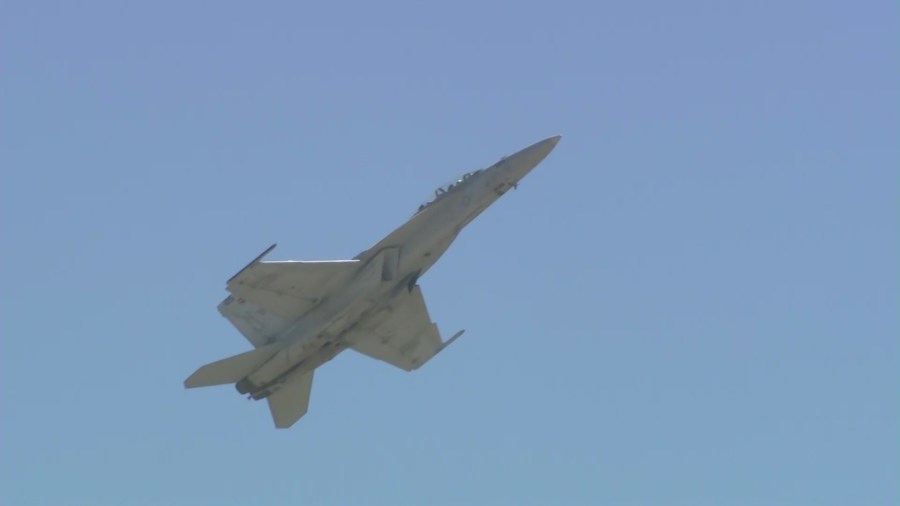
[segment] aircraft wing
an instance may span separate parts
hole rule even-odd
[[[410,371],[419,367],[456,339],[462,332],[458,333],[446,342],[442,342],[437,326],[431,321],[419,286],[415,285],[411,291],[397,299],[365,322],[352,335],[346,336],[353,349],[368,356],[388,363],[405,370]]]
[[[240,271],[227,282],[227,290],[237,298],[239,304],[242,300],[249,301],[266,312],[275,314],[281,322],[256,315],[255,319],[263,321],[266,327],[285,325],[299,318],[315,305],[326,293],[328,286],[339,277],[352,276],[360,265],[360,260],[310,261],[259,261],[263,256],[274,248],[274,244]],[[251,324],[247,322],[248,318],[239,318],[233,307],[224,313],[255,345],[259,336],[249,336],[245,330]],[[245,326],[238,325],[234,320],[244,320]],[[267,329],[254,332],[265,334]]]
[[[222,315],[226,318],[257,348],[273,342],[292,323],[277,315],[268,311],[260,305],[248,300],[230,295],[220,303],[217,308]]]

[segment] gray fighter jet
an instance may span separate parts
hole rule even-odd
[[[465,226],[511,188],[548,155],[561,138],[555,135],[501,159],[488,168],[472,171],[435,190],[433,197],[423,203],[409,220],[373,246],[350,260],[320,261],[261,261],[276,245],[271,246],[226,282],[229,295],[217,308],[254,346],[253,350],[204,365],[184,381],[186,388],[234,383],[237,390],[255,400],[266,398],[276,427],[288,428],[307,412],[314,369],[348,348],[408,371],[417,369],[458,338],[463,330],[444,341],[428,313],[417,281],[448,248]]]

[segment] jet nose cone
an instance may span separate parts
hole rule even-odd
[[[524,165],[530,164],[532,168],[541,162],[554,148],[562,136],[556,135],[533,144],[525,148],[513,156],[517,158]]]
[[[532,156],[540,156],[536,161],[536,164],[543,160],[554,148],[561,138],[561,135],[556,135],[535,143],[519,152],[522,153],[527,153]]]
[[[561,138],[559,134],[533,144],[506,158],[507,166],[508,180],[513,183],[517,182],[542,161],[554,148]]]

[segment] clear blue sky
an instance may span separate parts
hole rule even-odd
[[[595,505],[896,505],[900,500],[900,338],[898,253],[900,161],[898,6],[896,2],[798,1],[716,2],[633,2],[42,2],[6,1],[0,17],[0,501],[3,505]],[[248,349],[248,343],[216,311],[227,278],[270,243],[280,243],[271,259],[348,259],[403,222],[436,185],[557,132],[564,135],[554,154],[472,225],[421,283],[432,316],[446,334],[465,327],[467,335],[425,368],[410,374],[348,351],[317,371],[309,414],[288,431],[275,431],[264,403],[247,402],[230,387],[185,391],[181,381],[200,364]]]

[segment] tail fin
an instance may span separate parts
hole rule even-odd
[[[287,428],[292,425],[307,412],[313,376],[313,371],[309,371],[293,381],[287,383],[270,395],[267,399],[272,417],[277,428]]]
[[[184,381],[185,388],[191,388],[218,385],[237,382],[251,373],[275,354],[278,343],[273,343],[252,350],[207,364],[198,369]]]

